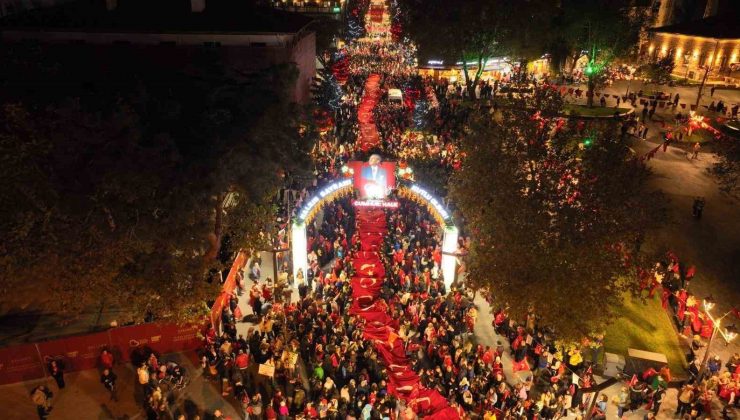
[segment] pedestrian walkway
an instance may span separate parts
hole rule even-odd
[[[52,411],[48,420],[89,419],[146,419],[146,414],[142,408],[143,391],[136,381],[136,373],[130,363],[115,365],[114,371],[118,378],[116,382],[118,402],[110,401],[110,394],[100,382],[100,374],[97,368],[65,374],[66,387],[60,391],[51,378],[30,381],[0,386],[0,420],[27,420],[35,417],[36,409],[30,398],[31,391],[40,384],[46,385],[54,394],[52,400]],[[217,409],[234,419],[241,419],[240,410],[221,396],[220,385],[205,379],[201,374],[200,364],[194,363],[194,353],[176,353],[163,356],[162,360],[175,362],[184,367],[191,380],[190,384],[183,390],[174,392],[171,396],[170,413],[175,420],[180,413],[187,414],[187,418],[191,419],[198,414],[202,419],[205,413],[211,414]]]

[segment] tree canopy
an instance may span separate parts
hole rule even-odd
[[[729,127],[725,129],[726,133],[717,139],[714,146],[714,150],[717,155],[718,159],[713,166],[709,168],[710,173],[716,176],[721,190],[728,195],[735,197],[740,197],[740,185],[737,183],[740,178],[740,136],[734,133],[737,132]],[[732,122],[737,128],[737,121]]]
[[[406,20],[405,28],[418,45],[422,54],[442,57],[453,62],[460,62],[466,68],[465,73],[471,83],[477,81],[487,61],[492,57],[505,55],[502,41],[507,38],[509,28],[505,25],[508,8],[496,8],[497,4],[504,2],[465,0],[457,1],[453,4],[443,0],[403,0],[402,4]],[[467,63],[475,63],[478,71],[473,77],[467,74]]]
[[[674,56],[668,55],[667,56],[653,60],[642,65],[638,70],[639,74],[648,80],[653,83],[666,83],[671,80],[671,75],[673,72],[675,65],[673,57]]]
[[[615,134],[614,124],[586,128],[574,121],[565,120],[555,116],[562,108],[562,100],[556,91],[538,88],[533,96],[492,116],[484,114],[471,117],[467,135],[463,140],[463,149],[467,156],[460,171],[452,175],[451,196],[465,219],[472,238],[467,277],[473,286],[489,290],[496,305],[509,307],[513,318],[521,320],[532,306],[542,325],[551,326],[562,339],[578,339],[597,329],[608,321],[623,292],[636,286],[626,259],[633,262],[640,258],[639,247],[647,230],[659,221],[659,194],[649,191],[645,184],[650,172]],[[542,111],[532,115],[531,111],[536,105]]]
[[[129,55],[126,49],[106,55],[66,54],[61,50],[19,44],[3,49],[3,79],[8,81],[0,109],[0,173],[5,180],[0,189],[3,204],[0,230],[4,239],[0,248],[1,296],[2,309],[41,305],[47,310],[68,315],[99,304],[120,309],[127,315],[121,322],[142,320],[147,314],[179,321],[189,321],[203,312],[206,300],[216,296],[218,282],[207,282],[209,273],[222,268],[232,250],[259,247],[271,223],[271,199],[279,187],[282,173],[303,170],[311,145],[311,130],[298,126],[302,109],[286,100],[295,70],[291,65],[247,74],[232,73],[216,53],[204,50],[187,68],[158,67]],[[220,249],[224,238],[228,236],[231,250]]]
[[[452,4],[443,0],[402,0],[407,30],[419,46],[423,55],[443,58],[448,61],[462,63],[468,83],[476,83],[488,60],[494,57],[506,57],[513,62],[519,62],[522,70],[526,71],[526,62],[540,58],[544,53],[553,53],[554,63],[562,63],[566,58],[570,58],[571,70],[579,58],[585,55],[597,65],[605,66],[615,58],[632,54],[638,43],[641,31],[650,15],[647,11],[647,7],[631,0],[485,0],[460,0]],[[469,76],[467,66],[477,67],[477,72]]]

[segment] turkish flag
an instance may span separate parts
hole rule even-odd
[[[412,370],[407,366],[402,370],[394,372],[389,372],[388,377],[389,381],[394,383],[397,388],[409,387],[413,387],[414,385],[418,384],[420,380],[418,375]]]
[[[385,221],[379,222],[363,222],[358,225],[358,229],[360,229],[362,233],[381,233],[383,234],[387,232],[387,227]]]
[[[529,371],[530,367],[526,359],[526,358],[522,360],[522,361],[518,363],[514,362],[512,368],[515,373],[519,371]]]
[[[385,269],[383,265],[379,263],[374,263],[358,261],[354,260],[352,264],[355,270],[356,276],[362,277],[366,277],[381,278],[385,277]]]
[[[396,337],[398,336],[393,332],[391,328],[387,326],[365,326],[363,333],[363,337],[367,340],[379,340],[385,342],[392,342],[390,339],[392,334]]]
[[[371,277],[352,277],[350,281],[351,286],[353,290],[353,297],[356,290],[360,290],[368,292],[372,294],[377,297],[381,289],[383,284],[383,280],[377,278]]]
[[[400,340],[396,340],[392,343],[384,343],[376,342],[376,349],[381,358],[386,366],[395,365],[408,365],[408,359],[404,348]]]
[[[381,262],[379,253],[371,251],[368,252],[364,251],[357,251],[353,256],[353,260],[360,260],[369,262],[373,263],[377,262]]]

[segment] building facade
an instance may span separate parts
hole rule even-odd
[[[734,16],[715,16],[695,21],[655,28],[649,30],[649,39],[642,52],[643,62],[653,61],[659,58],[671,57],[675,65],[673,73],[674,77],[690,80],[702,80],[706,76],[708,80],[731,83],[738,83],[740,64],[740,28]]]

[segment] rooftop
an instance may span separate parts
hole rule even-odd
[[[205,33],[298,33],[313,20],[303,15],[268,8],[251,7],[243,2],[209,2],[203,12],[190,12],[190,1],[172,0],[119,0],[117,9],[108,11],[103,0],[77,0],[46,8],[40,8],[8,16],[0,21],[0,29],[15,29],[98,32],[181,33],[186,32]]]
[[[720,39],[740,39],[740,15],[733,13],[728,13],[712,17],[661,27],[651,28],[649,32],[669,33]]]

